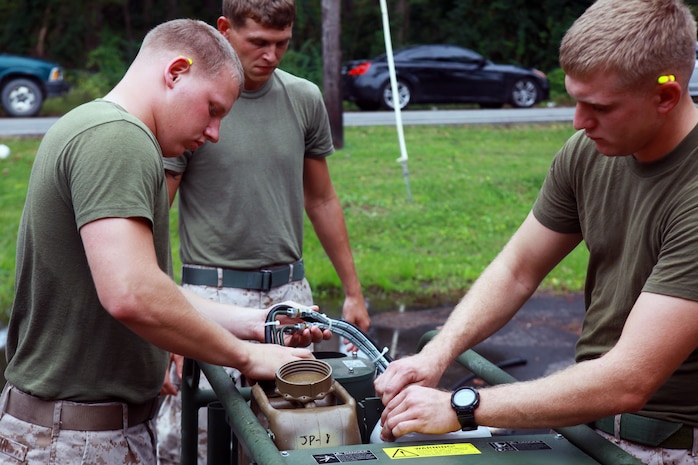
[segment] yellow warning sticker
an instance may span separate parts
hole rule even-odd
[[[387,454],[390,459],[398,459],[419,458],[447,456],[482,454],[473,444],[467,443],[455,443],[453,444],[442,444],[416,445],[388,448],[382,450]]]

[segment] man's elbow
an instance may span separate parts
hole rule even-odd
[[[106,290],[98,291],[99,301],[105,309],[112,317],[121,322],[126,324],[143,318],[144,312],[147,306],[147,299],[144,290],[140,284],[131,285],[113,286]]]
[[[616,398],[618,401],[618,410],[622,413],[630,413],[638,411],[644,407],[656,391],[657,387],[654,383],[639,381],[641,382],[636,382],[630,383],[622,388],[621,392],[618,392]]]
[[[111,316],[122,323],[126,323],[135,320],[139,313],[139,308],[142,313],[142,305],[139,304],[137,299],[132,295],[123,295],[119,296],[111,296],[107,298],[99,298],[102,305]]]

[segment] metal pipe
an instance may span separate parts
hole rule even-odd
[[[231,428],[242,444],[246,444],[251,461],[259,465],[286,465],[278,449],[249,407],[246,400],[240,392],[222,367],[201,362],[197,362],[206,376],[226,411]]]
[[[207,430],[208,434],[207,443],[207,464],[234,464],[232,453],[232,432],[226,417],[225,409],[221,402],[217,401],[208,404],[207,409],[208,413],[207,424]]]
[[[576,425],[578,426],[555,428],[555,430],[588,455],[602,464],[607,465],[642,465],[642,462],[625,451],[596,433],[593,429],[586,425]],[[517,382],[515,378],[494,364],[471,349],[459,355],[455,360],[491,385],[503,384]],[[438,333],[436,329],[424,334],[419,341],[417,349],[418,352]]]
[[[384,372],[392,359],[388,354],[387,346],[382,352],[373,340],[359,328],[349,322],[331,318],[324,314],[303,308],[295,308],[282,303],[271,308],[267,316],[265,332],[265,342],[272,342],[283,343],[283,328],[274,329],[275,317],[283,315],[293,318],[301,318],[308,324],[313,324],[319,328],[328,330],[346,338],[369,357],[376,365],[379,372]],[[303,329],[301,324],[297,329]]]
[[[198,462],[198,413],[200,408],[204,407],[218,398],[212,390],[203,390],[199,388],[200,370],[193,360],[185,358],[184,360],[181,390],[181,399],[182,403],[181,416],[181,448],[180,465],[196,465]]]

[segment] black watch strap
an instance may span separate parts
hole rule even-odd
[[[477,430],[478,426],[474,418],[474,412],[471,411],[470,413],[457,414],[458,420],[461,426],[461,431],[468,431]]]
[[[479,394],[476,389],[469,387],[462,387],[453,392],[451,399],[451,403],[452,407],[455,411],[458,420],[461,426],[461,430],[466,431],[476,430],[478,427],[477,423],[475,422],[474,413],[479,404]]]

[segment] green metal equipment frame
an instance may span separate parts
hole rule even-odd
[[[209,408],[208,464],[236,464],[237,449],[243,445],[249,461],[261,465],[289,465],[288,453],[279,450],[248,405],[250,397],[250,388],[237,388],[233,380],[222,367],[185,359],[182,387],[182,440],[181,465],[196,465],[198,440],[198,412],[200,408]],[[577,448],[602,465],[643,465],[640,461],[597,434],[587,425],[572,426],[555,430]],[[490,385],[516,382],[515,378],[471,349],[457,357],[457,362]],[[199,389],[199,379],[202,371],[212,386],[212,390]],[[423,335],[418,344],[419,351],[438,331],[430,331]]]

